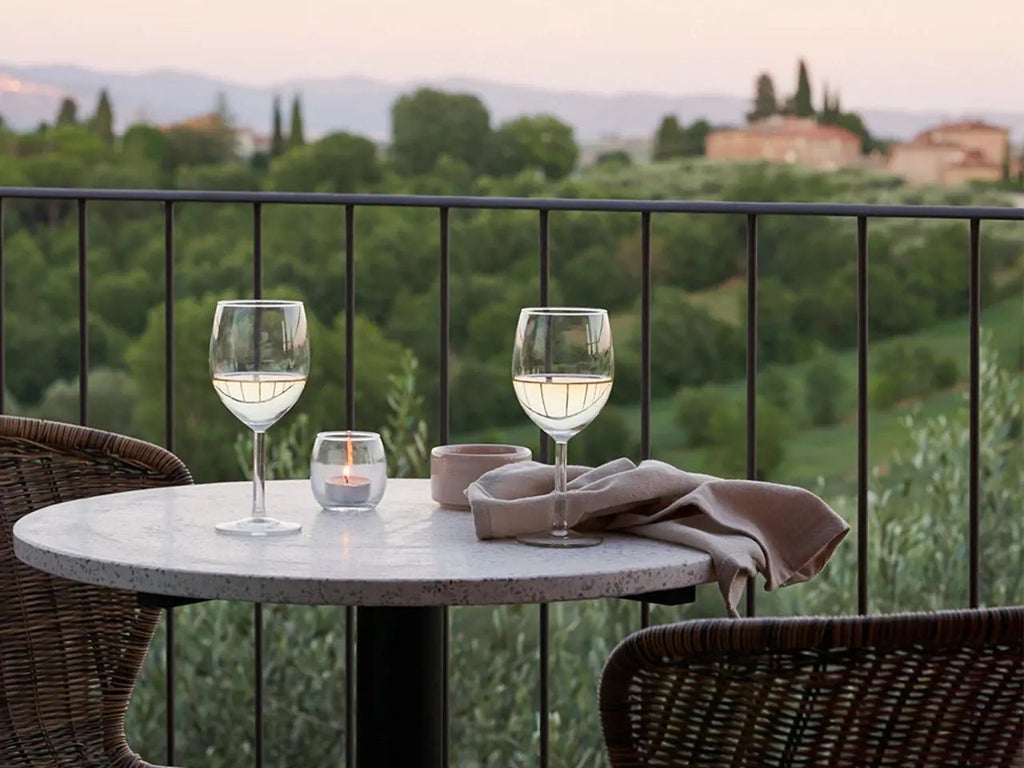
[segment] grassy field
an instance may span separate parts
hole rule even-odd
[[[852,490],[856,480],[856,385],[857,367],[855,350],[835,355],[836,366],[847,382],[839,409],[844,415],[838,424],[824,428],[808,428],[795,433],[786,441],[784,460],[770,479],[807,486],[814,486],[820,478],[829,485],[831,491],[840,493]],[[893,451],[905,447],[908,437],[904,422],[908,414],[932,415],[951,412],[963,404],[968,371],[968,327],[966,318],[958,318],[910,335],[873,343],[870,348],[872,358],[896,344],[928,348],[938,356],[951,358],[957,362],[960,381],[952,388],[882,410],[872,408],[869,413],[869,459],[873,466],[884,464]],[[700,470],[709,464],[705,450],[687,447],[685,435],[676,424],[674,399],[668,396],[651,403],[651,441],[653,456],[681,467]],[[1024,303],[1019,299],[1007,299],[984,310],[982,314],[983,332],[988,335],[1003,367],[1021,371],[1024,352]],[[527,445],[536,445],[536,429],[524,418],[522,423],[484,433],[455,434],[454,441],[503,441]],[[724,313],[729,306],[735,307],[736,293],[744,288],[727,283],[718,296],[706,291],[702,299],[714,311]],[[796,393],[802,392],[804,375],[809,363],[801,363],[780,369]],[[640,414],[638,405],[618,408],[639,433]],[[745,391],[745,382],[741,380],[720,385],[721,389],[741,400]]]

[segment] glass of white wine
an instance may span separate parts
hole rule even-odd
[[[566,458],[568,441],[588,425],[600,412],[608,400],[613,384],[614,364],[611,328],[606,310],[570,307],[522,308],[516,331],[512,366],[513,386],[520,405],[535,424],[555,441],[555,482],[554,508],[551,529],[519,537],[520,543],[552,547],[583,547],[601,543],[599,537],[580,534],[569,530],[566,517]]]
[[[218,301],[212,328],[209,352],[210,371],[214,388],[227,409],[254,432],[253,483],[253,503],[251,516],[215,525],[218,532],[229,534],[267,536],[293,533],[300,530],[300,524],[278,520],[265,514],[265,432],[296,403],[306,384],[310,363],[308,332],[304,304],[299,301],[257,300]]]

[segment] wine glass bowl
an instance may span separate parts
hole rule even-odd
[[[304,306],[301,301],[257,300],[218,301],[211,332],[209,362],[213,386],[225,407],[254,433],[253,486],[253,508],[250,517],[218,524],[215,529],[223,533],[260,536],[278,535],[297,532],[302,526],[268,517],[265,507],[265,432],[296,404],[306,384],[310,362],[308,331]]]
[[[568,530],[566,518],[566,457],[568,441],[596,418],[608,400],[613,385],[614,361],[611,328],[606,310],[574,307],[522,308],[516,331],[512,365],[513,389],[520,404],[531,420],[555,441],[555,470],[554,509],[551,530],[519,537],[520,542],[539,546],[562,547],[590,546],[600,542],[600,538],[578,534]]]

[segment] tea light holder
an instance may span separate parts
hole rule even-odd
[[[317,433],[310,461],[310,481],[313,494],[317,501],[324,509],[334,511],[372,509],[377,505],[384,493],[387,477],[386,457],[380,435],[374,432],[356,431],[329,431]]]

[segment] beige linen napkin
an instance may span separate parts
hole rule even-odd
[[[737,605],[748,578],[759,572],[765,576],[767,591],[809,579],[819,572],[849,530],[849,525],[815,494],[797,487],[745,480],[725,479],[684,471],[659,461],[649,460],[636,465],[624,457],[594,468],[574,466],[568,467],[567,522],[574,529],[619,531],[674,542],[707,552],[712,558],[722,594],[731,615],[738,616]],[[553,502],[554,472],[551,466],[533,462],[520,462],[488,471],[466,489],[479,539],[510,537],[549,528]]]

